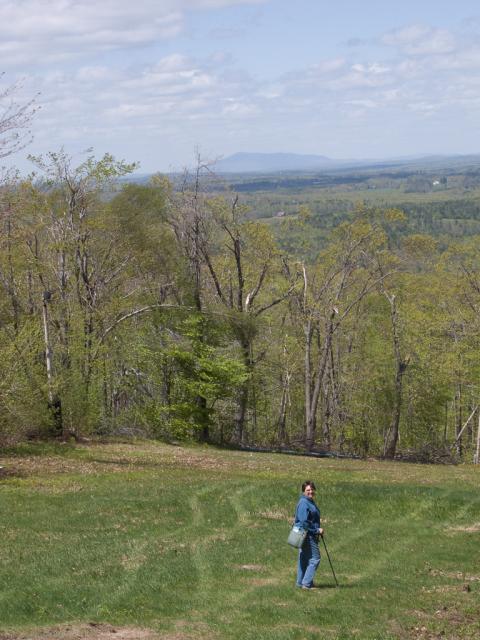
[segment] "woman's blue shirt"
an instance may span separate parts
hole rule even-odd
[[[295,525],[307,531],[312,534],[317,534],[320,527],[320,510],[312,499],[308,498],[302,494],[296,507],[295,516]]]

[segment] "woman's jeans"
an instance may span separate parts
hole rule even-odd
[[[313,578],[320,562],[319,539],[318,535],[308,533],[306,537],[305,541],[299,551],[297,577],[296,583],[298,587],[311,587],[313,584]]]

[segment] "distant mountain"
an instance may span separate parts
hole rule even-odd
[[[255,153],[239,152],[216,162],[215,168],[216,172],[221,173],[279,172],[280,171],[313,171],[331,168],[345,164],[345,161],[331,159],[327,157],[318,155],[306,155],[290,153]]]

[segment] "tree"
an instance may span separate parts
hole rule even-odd
[[[209,165],[197,154],[195,171],[191,174],[186,171],[179,192],[172,197],[171,222],[180,252],[185,261],[187,276],[183,284],[183,298],[192,304],[198,314],[221,315],[229,320],[232,333],[236,339],[247,374],[237,389],[237,406],[234,418],[234,441],[243,442],[246,436],[245,427],[252,374],[256,364],[252,349],[258,317],[279,303],[288,295],[288,285],[279,293],[277,284],[283,277],[281,255],[271,233],[264,225],[246,219],[246,208],[240,205],[238,196],[233,196],[230,203],[226,198],[215,195],[215,189],[218,185]],[[207,415],[207,399],[200,394],[196,398],[199,416]],[[209,438],[209,425],[205,424],[201,432],[203,441]],[[271,298],[265,301],[264,296],[269,290]]]
[[[105,223],[106,205],[102,198],[106,186],[112,180],[133,170],[135,165],[118,162],[107,153],[99,162],[92,156],[76,166],[68,155],[62,151],[31,159],[42,172],[45,180],[37,185],[32,183],[30,199],[31,217],[27,242],[30,252],[31,268],[36,280],[36,298],[42,301],[41,312],[45,351],[45,360],[49,400],[53,413],[56,433],[63,433],[62,407],[63,397],[69,396],[70,414],[75,416],[73,430],[88,419],[90,407],[89,398],[98,344],[104,330],[112,296],[118,285],[118,279],[128,262],[128,256],[121,255],[119,242],[116,251],[112,251],[115,240]]]
[[[32,137],[28,127],[38,107],[35,106],[35,99],[25,101],[19,100],[16,97],[20,90],[20,85],[17,83],[0,89],[0,158],[5,157],[21,150],[31,142]],[[0,81],[4,76],[3,72],[0,76]]]
[[[205,247],[210,246],[212,231],[211,218],[208,206],[208,196],[206,192],[207,180],[211,175],[209,163],[204,161],[197,151],[195,169],[192,176],[186,169],[183,176],[183,180],[180,191],[177,196],[171,199],[171,213],[169,221],[174,232],[178,247],[185,262],[185,276],[183,284],[183,297],[192,302],[197,314],[202,314],[204,310],[204,281],[202,275],[204,264]],[[210,438],[210,422],[208,418],[208,398],[201,393],[201,387],[198,387],[198,394],[194,400],[197,407],[197,414],[200,421],[200,440],[207,442]],[[205,339],[200,332],[197,337],[200,342]],[[200,330],[205,329],[205,324],[199,323]]]
[[[371,224],[365,217],[364,212],[359,212],[356,220],[350,223],[342,223],[333,234],[332,242],[325,251],[321,252],[313,265],[303,265],[303,291],[295,296],[296,306],[294,313],[299,314],[304,336],[304,380],[305,402],[305,447],[310,450],[315,442],[317,426],[317,412],[322,395],[324,402],[328,402],[329,388],[335,397],[336,374],[333,348],[334,339],[342,324],[363,299],[385,276],[377,274],[371,266],[369,254],[386,241],[382,228]],[[330,435],[327,422],[323,424],[323,440],[325,445],[330,448]]]
[[[480,323],[480,262],[478,254],[478,235],[461,242],[452,242],[445,252],[440,263],[443,284],[449,283],[451,296],[448,304],[449,319],[448,336],[452,342],[452,375],[454,386],[455,443],[457,454],[461,457],[464,452],[465,440],[471,440],[472,430],[471,425],[463,437],[461,433],[465,418],[471,413],[472,406],[477,405],[480,392],[477,382],[480,369],[478,358]]]

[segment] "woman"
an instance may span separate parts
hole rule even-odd
[[[313,578],[320,562],[319,540],[319,536],[323,534],[323,530],[320,526],[320,511],[314,501],[316,489],[315,484],[311,481],[307,480],[302,485],[302,493],[296,507],[295,516],[295,525],[307,531],[307,535],[303,544],[299,551],[297,577],[296,583],[299,588],[306,589],[310,589],[314,587]]]

